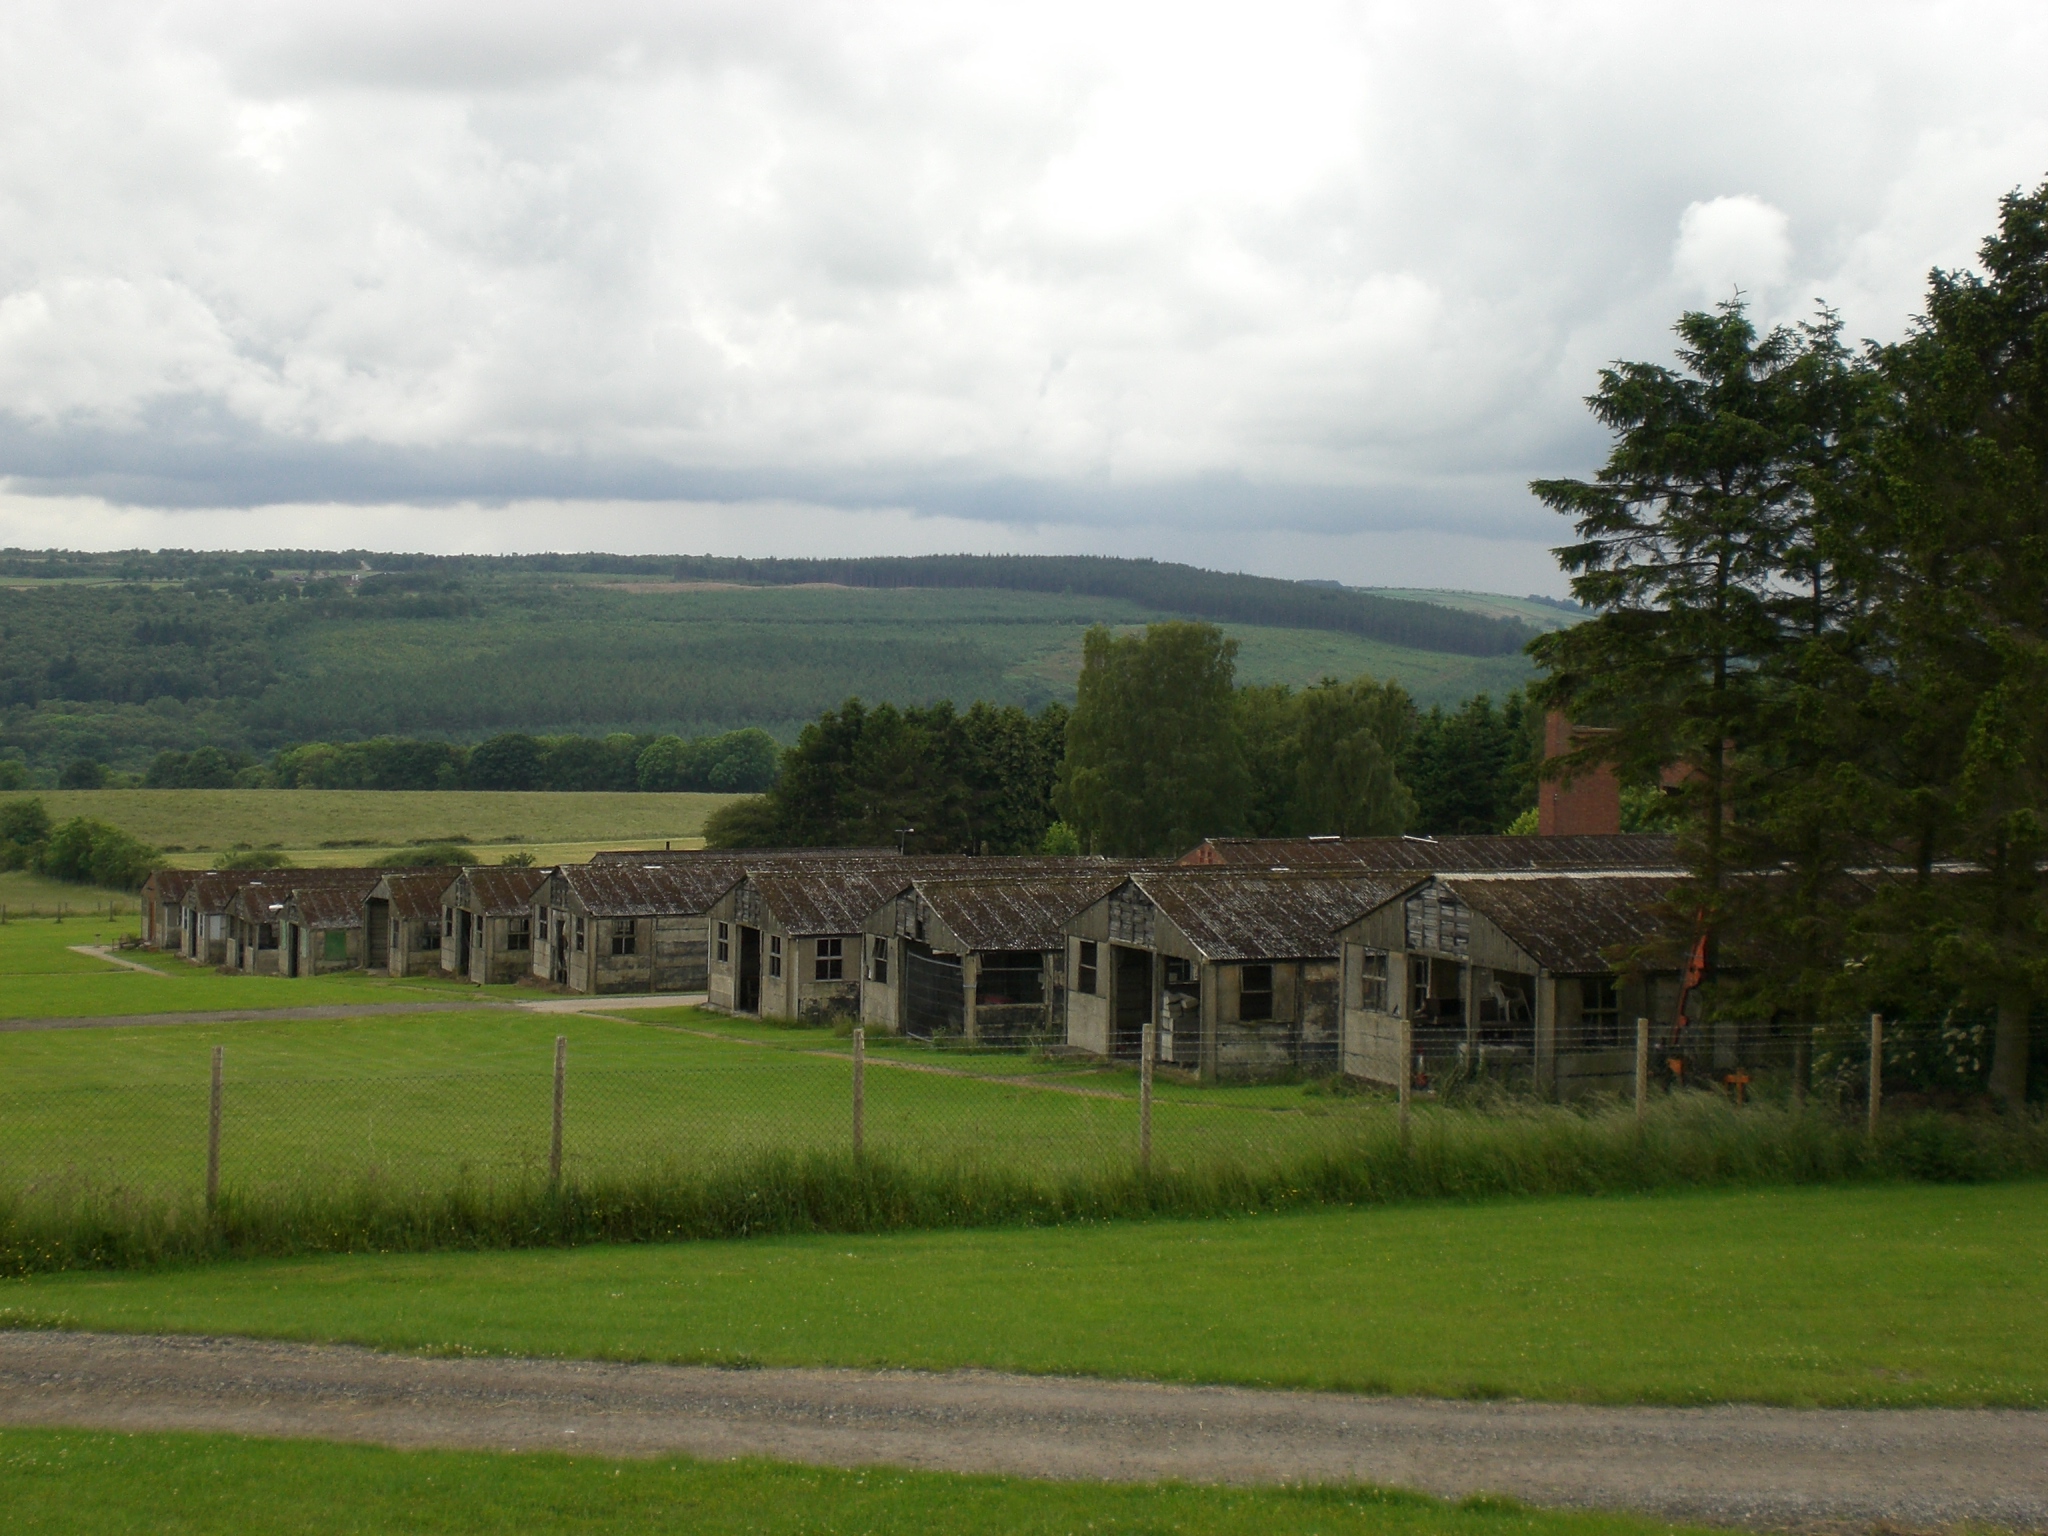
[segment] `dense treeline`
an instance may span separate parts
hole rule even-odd
[[[1178,853],[1208,835],[1347,835],[1504,830],[1534,804],[1536,737],[1520,694],[1498,710],[1482,696],[1449,715],[1440,708],[1421,715],[1398,684],[1328,679],[1306,690],[1235,682],[1235,644],[1213,626],[1177,621],[1150,626],[1142,636],[1089,633],[1077,707],[1050,706],[1036,714],[979,703],[960,713],[950,704],[904,710],[850,700],[805,727],[770,792],[717,812],[706,831],[714,846],[900,845],[924,851]]]
[[[1606,370],[1591,403],[1614,445],[1595,478],[1537,482],[1537,495],[1573,520],[1578,541],[1558,552],[1593,620],[1536,641],[1544,701],[1614,728],[1591,749],[1639,777],[1675,763],[1692,881],[1673,909],[1675,944],[1703,943],[1710,974],[1734,961],[1718,990],[1733,1005],[1825,1018],[1873,1010],[1924,1017],[1960,1008],[1995,1017],[1991,1069],[1996,1091],[2015,1105],[2028,1093],[2028,1024],[2048,986],[2048,302],[2048,186],[2003,200],[1999,229],[1981,248],[1982,272],[1934,272],[1924,313],[1902,343],[1849,351],[1832,314],[1760,335],[1738,301],[1679,320],[1679,368],[1629,362]]]
[[[1118,557],[979,555],[797,559],[585,555],[435,556],[367,552],[275,551],[212,555],[185,551],[125,552],[104,555],[0,553],[0,575],[103,576],[126,580],[174,580],[238,593],[303,572],[300,589],[320,596],[343,592],[352,572],[358,596],[377,597],[430,591],[459,601],[461,577],[476,574],[608,575],[767,586],[828,584],[859,588],[941,588],[1077,594],[1126,600],[1156,611],[1221,622],[1343,632],[1419,649],[1478,656],[1511,655],[1532,637],[1529,628],[1513,620],[1329,586]]]

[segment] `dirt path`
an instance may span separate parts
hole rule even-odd
[[[507,1359],[422,1359],[353,1349],[250,1341],[21,1331],[0,1333],[0,1423],[309,1437],[396,1445],[582,1452],[618,1456],[760,1456],[834,1465],[881,1464],[1075,1479],[1386,1483],[1452,1496],[1487,1490],[1550,1505],[1606,1507],[1761,1528],[1986,1523],[2021,1530],[2048,1530],[2048,1413],[2011,1411],[1806,1411],[1745,1407],[1665,1409],[1452,1402],[1004,1376],[770,1369],[749,1371]]]
[[[112,946],[80,944],[66,947],[72,952],[152,976],[164,977],[166,973],[154,967],[125,957],[116,952]]]

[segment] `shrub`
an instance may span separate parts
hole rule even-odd
[[[478,861],[473,850],[457,844],[447,842],[415,846],[400,850],[377,861],[373,867],[388,868],[427,868],[475,865]]]
[[[40,799],[30,798],[12,801],[0,806],[0,869],[22,869],[31,865],[50,836],[51,821]]]
[[[107,771],[104,765],[91,759],[78,758],[67,764],[59,775],[59,787],[68,790],[101,788],[105,785]]]
[[[33,859],[34,870],[56,880],[128,890],[138,889],[153,871],[164,864],[159,852],[121,830],[91,818],[76,817],[55,829]]]

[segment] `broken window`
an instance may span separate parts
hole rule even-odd
[[[508,919],[507,924],[505,947],[509,950],[530,950],[532,945],[531,923],[529,917],[521,916]]]
[[[730,928],[727,922],[719,922],[716,926],[716,958],[718,962],[725,963],[730,961]]]
[[[1579,1044],[1584,1049],[1616,1048],[1621,1042],[1621,1022],[1617,978],[1611,974],[1581,977],[1580,981],[1581,1001]]]
[[[585,918],[579,915],[575,921],[574,947],[577,952],[584,952],[586,945],[586,927]]]
[[[635,954],[637,938],[636,921],[631,918],[613,920],[611,927],[611,955],[616,956],[631,956]]]
[[[818,981],[835,981],[843,979],[843,940],[838,937],[816,939],[814,962],[814,979]]]
[[[870,975],[873,981],[883,984],[887,984],[889,969],[889,944],[887,938],[878,936],[873,939]]]
[[[1087,995],[1098,995],[1098,946],[1097,941],[1080,941],[1076,983],[1076,990]]]
[[[1244,1021],[1270,1020],[1274,1015],[1274,990],[1273,969],[1272,965],[1247,965],[1242,968],[1241,975],[1239,1018]]]
[[[779,978],[783,975],[782,938],[778,935],[769,935],[769,974],[771,978]]]

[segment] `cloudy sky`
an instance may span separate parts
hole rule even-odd
[[[1531,475],[1589,470],[1603,450],[1580,402],[1605,359],[1665,356],[1674,315],[1744,288],[1765,318],[1798,317],[1824,296],[1859,337],[1899,334],[1933,265],[1967,264],[2003,192],[2048,175],[2048,8],[2035,4],[1136,4],[924,5],[665,0],[9,2],[0,31],[0,545],[884,553],[945,550],[1101,551],[1364,582],[1560,591],[1546,551],[1564,531],[1523,489]]]

